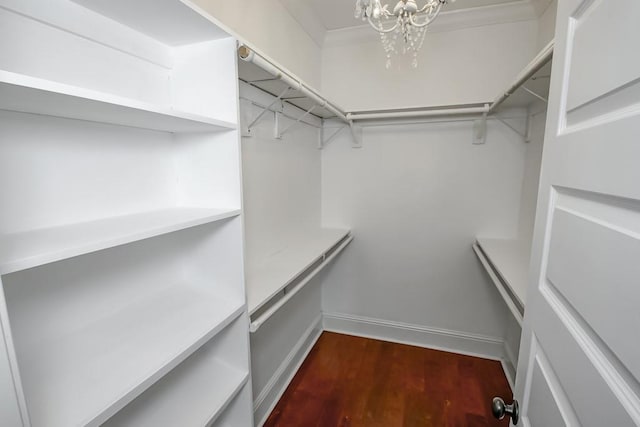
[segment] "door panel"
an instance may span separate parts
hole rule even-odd
[[[608,427],[640,426],[640,221],[640,24],[640,0],[558,0],[555,43],[541,176],[534,233],[528,291],[516,384],[516,398],[522,399],[522,416],[525,425],[546,426],[558,425]]]
[[[559,382],[538,346],[536,346],[537,351],[533,359],[532,376],[530,382],[529,399],[528,404],[530,417],[523,421],[533,427],[563,427],[572,425],[570,420],[575,419],[573,412],[565,415],[561,411],[558,403],[564,397],[562,389],[558,387]]]
[[[640,3],[636,0],[618,0],[612,1],[596,0],[591,2],[586,2],[573,14],[569,33],[571,56],[567,104],[567,110],[572,110],[597,98],[610,93],[636,79],[640,73],[640,62],[637,58],[637,42],[640,38],[640,27],[635,19],[640,13]]]
[[[540,348],[544,349],[547,358],[568,398],[566,411],[574,411],[581,426],[603,427],[608,426],[634,426],[633,417],[629,414],[635,412],[632,402],[627,401],[625,395],[631,388],[624,382],[623,377],[611,361],[609,352],[603,347],[598,337],[560,295],[553,285],[547,281],[540,291],[546,303],[541,305],[536,314],[539,318],[535,319],[537,340]],[[623,400],[628,402],[625,408]]]
[[[637,306],[640,299],[640,286],[630,286],[626,278],[631,277],[640,277],[640,233],[636,234],[629,230],[616,228],[614,224],[604,223],[593,217],[585,217],[578,212],[568,212],[557,208],[553,220],[553,230],[549,254],[548,278],[594,331],[631,372],[636,377],[640,377],[640,346],[636,337],[621,333],[621,325],[640,325],[640,311]]]

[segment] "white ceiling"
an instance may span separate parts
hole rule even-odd
[[[280,0],[280,2],[320,46],[328,31],[337,30],[362,26],[363,22],[354,18],[355,0]],[[551,0],[457,0],[444,6],[442,11],[443,15],[456,15],[458,21],[464,21],[467,14],[483,10],[485,15],[496,15],[496,19],[500,21],[500,16],[507,16],[509,13],[500,13],[495,9],[507,8],[511,10],[527,8],[539,15],[543,12]],[[395,5],[397,0],[382,0],[383,4]],[[424,0],[417,0],[418,4],[423,4]]]
[[[361,25],[362,21],[355,19],[354,16],[355,0],[294,0],[295,2],[305,4],[310,7],[317,17],[324,28],[328,30],[332,30]],[[513,2],[513,0],[458,0],[443,6],[443,12],[448,11],[469,8],[493,5],[503,3]],[[382,4],[388,3],[391,10],[397,1],[394,0],[382,0]],[[283,2],[286,8],[290,2]],[[425,2],[422,0],[418,0],[418,4]]]

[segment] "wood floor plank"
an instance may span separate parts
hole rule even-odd
[[[324,332],[304,362],[266,422],[265,427],[507,427],[508,420],[496,421],[490,413],[491,398],[498,395],[509,401],[512,394],[499,362],[463,355],[335,333]]]

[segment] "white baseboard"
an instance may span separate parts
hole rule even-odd
[[[339,313],[323,313],[323,330],[365,337],[435,349],[496,360],[503,361],[505,358],[503,338],[499,338],[448,330],[433,328],[410,324]]]
[[[516,389],[515,388],[515,380],[517,360],[510,347],[509,347],[505,341],[503,350],[505,356],[502,362],[504,372],[507,379],[512,390]]]
[[[302,335],[295,345],[270,379],[266,385],[254,401],[254,420],[256,420],[256,426],[260,427],[264,424],[295,375],[322,332],[322,315],[319,315]]]

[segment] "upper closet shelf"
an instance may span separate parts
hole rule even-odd
[[[459,106],[453,105],[437,106],[396,110],[378,110],[351,112],[346,114],[348,120],[354,121],[371,120],[384,120],[439,117],[452,116],[486,116],[497,112],[502,108],[525,107],[538,100],[547,100],[549,88],[549,79],[554,42],[550,41],[521,72],[513,82],[492,102],[470,105]]]
[[[501,93],[489,106],[488,113],[491,114],[496,112],[502,108],[526,107],[537,101],[547,102],[549,91],[549,86],[551,70],[551,60],[553,55],[554,41],[548,43],[520,73],[508,88]]]
[[[347,121],[344,112],[337,106],[323,97],[313,89],[296,77],[256,53],[246,45],[242,45],[238,50],[240,61],[238,61],[238,77],[242,81],[266,92],[282,101],[297,107],[321,119],[336,117],[345,122]]]
[[[530,243],[513,239],[500,239],[478,238],[474,246],[474,250],[511,311],[518,322],[522,322],[525,307],[530,259]]]
[[[271,256],[264,259],[258,264],[248,269],[246,281],[249,313],[253,314],[262,308],[274,297],[288,286],[294,283],[309,270],[314,270],[331,256],[337,254],[352,238],[349,230],[333,229],[320,229],[302,234],[295,240],[289,242]]]
[[[150,104],[105,93],[5,71],[0,71],[0,109],[5,110],[83,120],[168,132],[207,132],[228,130],[237,128],[234,123],[171,109],[167,107]]]
[[[223,209],[176,207],[156,211],[146,212],[42,229],[0,235],[0,274],[6,274],[116,246],[236,216],[240,214],[240,209]]]

